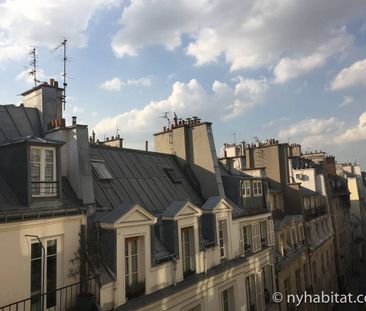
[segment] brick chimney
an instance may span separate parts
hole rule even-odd
[[[62,127],[65,123],[62,118],[62,93],[63,89],[58,87],[58,82],[51,78],[49,83],[45,82],[29,90],[22,93],[23,99],[23,103],[25,107],[37,108],[39,112],[43,130],[46,131],[51,128],[56,127]]]

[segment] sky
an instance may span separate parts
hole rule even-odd
[[[86,124],[101,139],[120,133],[126,147],[143,149],[147,139],[153,147],[153,134],[168,124],[162,116],[166,111],[172,120],[174,111],[179,118],[197,116],[212,123],[218,154],[224,142],[253,142],[256,136],[259,140],[275,138],[283,142],[300,143],[304,150],[322,150],[335,155],[338,161],[358,162],[366,170],[366,0],[174,0],[81,0],[77,1],[67,0],[52,1],[40,0],[0,0],[0,104],[19,104],[22,100],[19,94],[33,86],[32,77],[27,74],[31,60],[29,52],[34,45],[37,49],[38,76],[43,82],[53,78],[62,82],[62,49],[51,52],[65,37],[68,41],[68,58],[67,69],[68,81],[65,117],[69,124],[73,115],[77,116],[79,123]]]

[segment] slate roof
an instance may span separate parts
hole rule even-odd
[[[138,203],[155,216],[161,215],[174,201],[189,201],[198,206],[202,206],[202,200],[193,188],[173,155],[129,149],[113,147],[95,144],[90,144],[90,157],[91,161],[102,161],[113,178],[105,181],[98,178],[97,173],[93,168],[93,174],[95,197],[97,206],[115,208],[126,202],[133,202]],[[180,182],[173,182],[167,174],[166,169],[171,169]]]
[[[0,144],[3,144],[12,140],[22,137],[32,136],[35,137],[42,137],[42,127],[39,112],[36,108],[30,108],[22,106],[6,105],[0,105]]]
[[[132,209],[137,204],[130,202],[126,203],[123,203],[119,206],[111,211],[107,211],[99,214],[96,216],[96,220],[100,222],[106,223],[113,224],[120,218]]]

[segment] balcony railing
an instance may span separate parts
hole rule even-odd
[[[45,197],[49,196],[50,197],[54,197],[58,196],[59,192],[58,182],[56,181],[33,181],[31,182],[32,192],[32,196],[35,197]]]
[[[42,294],[34,295],[28,298],[4,306],[0,306],[0,311],[40,311],[44,310],[63,311],[74,310],[78,303],[85,305],[85,301],[77,300],[77,298],[81,293],[80,286],[84,286],[86,294],[83,296],[88,297],[89,301],[97,307],[99,303],[99,298],[100,286],[99,277],[95,276],[84,281],[79,282],[50,291]]]
[[[325,205],[321,205],[316,207],[305,209],[304,212],[305,220],[307,220],[321,216],[326,214],[327,212],[326,207]]]

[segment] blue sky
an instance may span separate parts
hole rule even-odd
[[[218,151],[224,142],[233,142],[235,132],[236,141],[273,138],[286,142],[302,143],[304,149],[321,149],[333,154],[341,161],[357,161],[366,169],[366,107],[365,103],[366,83],[366,2],[362,0],[291,1],[287,0],[196,0],[130,0],[84,0],[78,1],[64,0],[53,3],[43,0],[0,0],[0,104],[17,104],[22,101],[18,94],[32,86],[32,80],[25,74],[30,60],[27,54],[33,44],[37,46],[39,70],[42,81],[53,77],[61,81],[61,51],[50,52],[65,36],[69,41],[68,85],[68,101],[65,116],[69,123],[72,115],[77,115],[79,123],[86,123],[101,138],[114,135],[118,127],[127,147],[143,148],[145,139],[153,141],[153,133],[159,131],[167,123],[160,117],[166,110],[183,118],[197,115],[204,120],[212,121]]]

